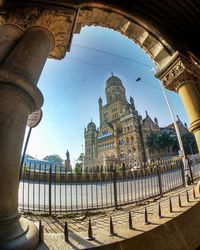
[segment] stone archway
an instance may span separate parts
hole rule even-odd
[[[36,86],[47,57],[61,60],[70,49],[73,34],[80,31],[81,27],[88,25],[98,25],[116,30],[135,42],[151,57],[158,69],[157,77],[163,81],[165,87],[179,93],[187,110],[191,125],[191,129],[195,134],[200,149],[200,96],[199,79],[200,71],[197,46],[199,43],[197,38],[191,45],[185,37],[189,34],[194,38],[200,22],[193,22],[199,17],[195,10],[200,5],[192,6],[188,4],[177,6],[165,0],[161,4],[156,1],[137,1],[133,2],[127,0],[119,3],[104,1],[97,3],[93,1],[84,2],[80,0],[75,3],[71,1],[31,1],[0,1],[0,123],[0,169],[4,174],[0,176],[0,245],[2,249],[8,249],[12,247],[16,249],[32,249],[37,245],[39,237],[36,228],[26,220],[20,218],[17,207],[17,191],[18,187],[20,154],[28,115],[41,107],[43,100],[42,95]],[[173,24],[173,20],[178,21],[187,9],[189,18],[185,16],[183,22],[185,26]],[[165,18],[167,6],[169,18]],[[168,21],[169,25],[164,25],[163,21]],[[189,15],[193,11],[193,20]],[[174,11],[174,7],[181,11]],[[175,43],[173,35],[177,38]]]

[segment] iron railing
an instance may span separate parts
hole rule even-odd
[[[55,213],[67,213],[99,209],[113,207],[117,208],[120,206],[132,203],[138,203],[146,199],[158,196],[162,196],[165,193],[171,191],[184,185],[185,181],[183,165],[181,160],[174,161],[170,160],[166,160],[151,164],[145,164],[141,169],[135,170],[128,170],[121,172],[116,171],[104,173],[90,173],[78,174],[70,173],[58,166],[51,167],[45,166],[25,166],[20,183],[19,190],[19,208],[24,211],[38,212],[42,212],[50,214]],[[199,177],[200,165],[200,159],[196,157],[196,158],[190,161],[191,169],[194,179]]]

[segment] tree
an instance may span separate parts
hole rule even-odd
[[[152,132],[151,134],[147,136],[147,140],[146,142],[147,146],[151,151],[152,153],[156,153],[156,155],[158,158],[158,153],[156,152],[160,152],[161,151],[165,153],[168,152],[178,152],[179,147],[178,146],[178,142],[176,138],[165,132],[163,133],[156,133]]]
[[[61,166],[63,165],[63,160],[59,155],[53,154],[54,155],[49,155],[43,158],[43,160],[46,160],[53,164]]]
[[[186,154],[193,154],[198,153],[198,150],[195,138],[193,134],[192,133],[189,133],[185,134],[181,136],[183,143],[184,149]]]
[[[75,173],[78,174],[82,174],[82,164],[77,162],[75,166]]]
[[[159,150],[160,147],[159,142],[160,144],[159,139],[158,133],[154,133],[152,132],[151,134],[147,135],[147,138],[146,143],[147,147],[149,147],[152,152],[155,151]]]
[[[81,153],[77,160],[76,159],[75,170],[76,174],[81,174],[84,166],[84,153]]]

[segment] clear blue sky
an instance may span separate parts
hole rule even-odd
[[[122,80],[123,84],[126,89],[126,94],[128,101],[131,95],[134,99],[136,108],[143,118],[145,117],[145,110],[147,110],[151,118],[157,117],[161,127],[173,123],[166,104],[158,81],[151,70],[154,65],[149,56],[139,47],[130,40],[121,34],[108,29],[97,27],[86,27],[82,29],[80,34],[74,35],[71,50],[64,59],[59,61],[48,59],[41,75],[38,85],[44,95],[43,116],[41,123],[33,129],[27,150],[29,154],[40,159],[51,154],[59,154],[64,160],[67,148],[69,150],[72,165],[83,150],[81,145],[84,145],[84,129],[91,119],[99,126],[98,99],[101,96],[105,105],[105,82],[111,76],[111,72]],[[172,105],[174,112],[179,115],[180,119],[188,124],[188,119],[179,96],[175,93],[167,91],[168,96]],[[141,82],[136,82],[137,77],[142,77]]]

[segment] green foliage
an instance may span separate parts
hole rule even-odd
[[[29,168],[25,165],[23,165],[22,172],[23,173],[25,173],[28,169]]]
[[[161,149],[161,150],[165,150],[171,147],[172,147],[173,151],[178,151],[177,143],[178,143],[177,139],[169,134],[167,133],[156,133],[152,132],[151,134],[147,136],[147,146],[153,151],[157,151]]]
[[[177,137],[171,135],[167,133],[154,133],[152,132],[151,134],[147,136],[147,142],[146,140],[147,147],[149,147],[151,151],[167,150],[168,149],[171,147],[173,152],[178,152],[179,148],[180,148],[179,145]],[[195,138],[193,134],[191,133],[187,133],[181,136],[184,148],[186,154],[193,154],[198,153],[198,150]]]
[[[49,155],[43,158],[43,160],[46,160],[53,164],[61,166],[63,165],[63,160],[59,155],[53,154],[54,155]]]
[[[84,155],[82,152],[76,161],[75,170],[76,174],[82,174],[82,172],[84,165]]]
[[[77,161],[75,168],[75,173],[78,174],[82,174],[82,163],[78,163]]]
[[[122,173],[122,166],[120,165],[117,166],[117,171],[118,173]]]
[[[159,150],[160,146],[159,137],[158,133],[153,133],[153,132],[149,135],[147,135],[147,139],[146,141],[147,147],[149,147],[151,151],[158,150]]]
[[[187,154],[193,154],[198,153],[198,150],[195,138],[193,134],[192,133],[188,133],[183,135],[182,134],[182,139],[186,155]]]

